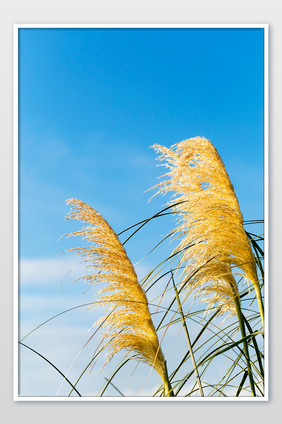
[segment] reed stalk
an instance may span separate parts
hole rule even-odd
[[[159,154],[158,160],[163,161],[168,171],[162,176],[166,179],[155,186],[158,190],[156,194],[173,193],[168,203],[179,216],[177,225],[173,231],[174,239],[181,239],[174,252],[183,252],[179,264],[184,269],[180,276],[183,282],[188,281],[187,288],[188,295],[194,291],[195,295],[200,297],[202,301],[208,303],[207,312],[214,307],[220,307],[220,314],[237,315],[240,329],[242,335],[250,386],[254,397],[255,391],[242,313],[240,305],[239,291],[235,275],[242,277],[253,285],[256,294],[262,325],[264,325],[264,318],[263,305],[256,268],[256,262],[246,233],[243,226],[243,218],[234,188],[231,183],[223,162],[216,149],[210,141],[201,137],[196,137],[180,142],[169,149],[160,145],[153,146]]]
[[[177,288],[174,281],[173,274],[172,275],[172,280],[178,305],[178,306],[181,316],[182,323],[186,337],[190,355],[192,362],[198,385],[201,396],[204,397],[203,387],[202,386],[197,366],[195,359],[191,341],[188,329],[183,311],[182,306]]]
[[[250,361],[249,351],[248,347],[248,343],[246,339],[246,334],[245,329],[242,312],[241,309],[240,300],[238,296],[235,296],[234,299],[235,306],[240,328],[241,333],[243,340],[244,338],[243,344],[244,352],[246,360],[248,376],[249,377],[251,392],[252,392],[252,396],[256,396],[255,388],[252,371]]]

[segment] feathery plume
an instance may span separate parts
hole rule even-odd
[[[136,358],[151,366],[159,373],[166,387],[170,389],[167,375],[166,364],[150,314],[146,295],[139,283],[133,266],[116,234],[104,218],[95,210],[87,204],[77,199],[70,199],[66,202],[74,207],[68,215],[66,219],[78,219],[87,224],[82,230],[65,235],[68,236],[79,236],[89,241],[92,246],[70,249],[76,251],[91,268],[96,272],[92,274],[82,277],[92,284],[99,282],[106,283],[105,287],[98,292],[97,304],[106,306],[107,310],[106,316],[98,320],[97,324],[101,327],[102,335],[102,348],[108,350],[108,356],[105,364],[111,360],[114,355],[123,349],[134,353]]]
[[[170,171],[162,176],[169,178],[152,188],[158,188],[158,193],[174,192],[169,201],[169,205],[175,204],[174,209],[180,216],[177,226],[174,230],[175,238],[182,238],[175,252],[183,252],[179,263],[184,267],[182,274],[184,283],[189,287],[189,292],[195,290],[201,297],[207,295],[203,300],[209,302],[209,307],[218,304],[221,308],[221,313],[235,314],[234,297],[238,297],[238,288],[234,275],[239,274],[252,283],[255,289],[261,313],[263,312],[254,256],[248,239],[243,226],[243,219],[235,192],[223,163],[216,149],[210,141],[203,137],[198,137],[185,140],[174,145],[170,149],[157,144],[152,147],[161,154],[157,159],[165,162],[164,166]]]

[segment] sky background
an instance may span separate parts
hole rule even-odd
[[[105,217],[116,232],[154,214],[164,207],[167,198],[157,197],[147,203],[152,194],[144,191],[156,184],[163,168],[158,168],[152,145],[158,143],[168,147],[187,138],[204,136],[213,142],[222,158],[236,191],[245,220],[263,218],[263,144],[264,138],[263,29],[20,29],[19,42],[19,241],[20,267],[19,290],[21,337],[48,318],[64,310],[93,300],[94,291],[82,292],[88,287],[83,283],[70,284],[83,270],[75,265],[80,261],[69,254],[58,255],[63,251],[80,244],[74,239],[59,239],[62,235],[79,229],[79,223],[65,220],[67,209],[64,200],[74,197],[89,203]],[[63,372],[67,370],[89,336],[88,331],[97,316],[85,308],[80,308],[55,319],[27,337],[24,341],[56,364]],[[20,394],[30,396],[55,395],[62,379],[41,359],[25,348],[20,348]],[[162,218],[140,231],[126,246],[129,257],[135,265],[172,227],[171,219]],[[106,374],[91,373],[80,386],[84,394],[96,394],[111,371]],[[141,373],[136,372],[125,386],[126,395],[147,393]],[[76,360],[70,375],[74,381],[93,352],[90,342]],[[140,278],[158,263],[159,251],[137,265],[137,272]],[[166,336],[167,353],[173,358],[176,333]],[[158,376],[150,375],[146,387],[158,387]],[[64,384],[57,394],[63,396],[69,392]],[[163,247],[162,253],[171,252],[171,246]],[[116,395],[115,389],[109,388],[108,395]],[[64,278],[73,267],[73,271]]]

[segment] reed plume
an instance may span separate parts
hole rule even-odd
[[[166,162],[162,164],[170,170],[162,176],[168,178],[152,188],[158,188],[158,193],[174,192],[169,201],[169,205],[175,205],[173,210],[180,215],[177,227],[173,230],[175,238],[182,238],[175,252],[182,252],[180,263],[184,268],[182,274],[184,284],[188,286],[188,292],[193,290],[212,306],[219,305],[222,313],[236,314],[236,304],[239,300],[238,287],[234,275],[238,274],[242,276],[254,286],[263,323],[263,307],[256,268],[255,259],[248,239],[243,226],[243,218],[235,192],[223,163],[216,149],[210,141],[201,137],[197,137],[185,140],[168,148],[157,144],[153,146],[155,150],[160,153],[158,160]]]
[[[105,364],[111,360],[113,356],[123,349],[134,354],[134,357],[151,366],[158,372],[162,379],[168,396],[174,395],[168,379],[166,364],[152,320],[146,295],[138,281],[134,268],[126,252],[117,235],[103,217],[95,210],[87,204],[77,199],[68,199],[67,204],[72,205],[73,209],[68,214],[67,219],[77,219],[87,224],[79,231],[68,234],[65,236],[79,236],[90,242],[92,246],[70,249],[81,256],[94,273],[81,277],[91,284],[102,282],[106,283],[104,288],[99,291],[96,305],[106,306],[108,313],[95,324],[100,326],[102,334],[102,349],[108,349],[108,354]]]

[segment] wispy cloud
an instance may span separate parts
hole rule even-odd
[[[76,256],[72,255],[67,257],[62,256],[30,259],[21,259],[19,263],[19,278],[20,286],[48,285],[52,282],[62,282],[69,274],[73,280],[74,279],[86,272],[85,268],[80,264],[79,260]]]
[[[32,258],[21,259],[19,263],[19,280],[21,286],[40,286],[49,284],[53,282],[60,283],[66,279],[73,281],[78,278],[89,273],[89,269],[81,261],[77,256],[73,255],[57,255],[59,256],[40,258]],[[144,262],[140,263],[136,263],[134,266],[139,280],[143,279],[151,270],[151,266],[147,263]]]

